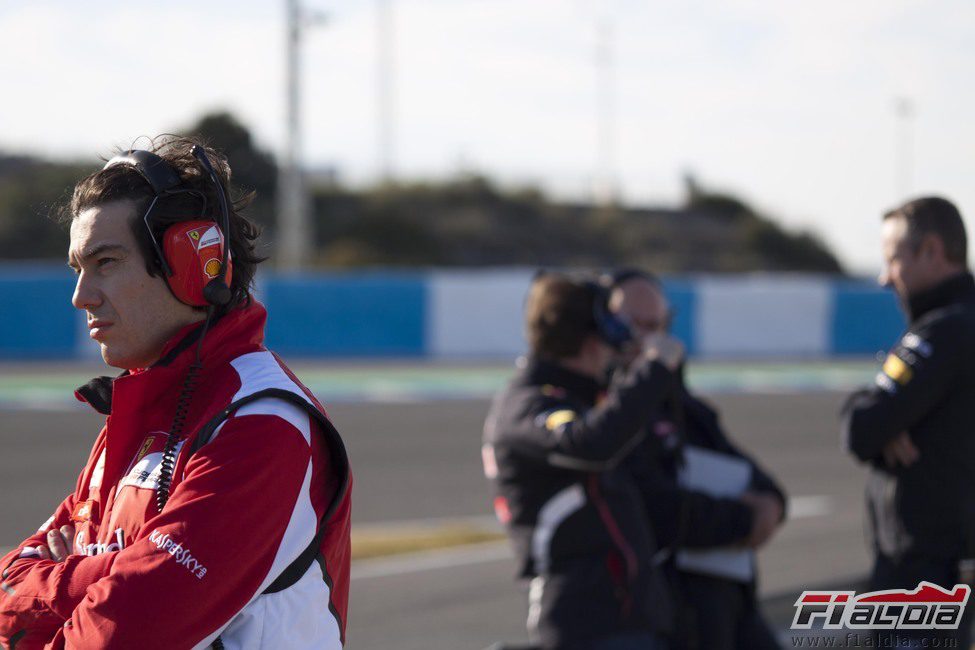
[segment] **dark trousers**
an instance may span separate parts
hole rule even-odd
[[[893,589],[914,590],[921,581],[928,581],[948,590],[961,582],[958,569],[958,560],[929,557],[909,554],[896,562],[886,556],[878,554],[875,560],[870,582],[870,591]],[[971,628],[974,599],[970,598],[958,630],[879,630],[874,632],[874,638],[880,642],[877,647],[898,647],[894,642],[898,637],[907,640],[957,640],[957,645],[940,647],[953,647],[967,649],[971,642]]]
[[[636,634],[623,635],[594,641],[591,646],[591,650],[667,650],[669,647],[663,639],[654,634],[648,633],[634,633]]]
[[[718,578],[681,572],[676,577],[680,592],[674,596],[679,609],[676,640],[672,646],[677,650],[779,650],[781,646],[759,610],[752,586]]]

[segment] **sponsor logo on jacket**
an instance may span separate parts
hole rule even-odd
[[[931,344],[914,333],[907,333],[902,339],[901,344],[906,348],[915,350],[922,356],[926,358],[931,357],[933,350]]]
[[[207,569],[196,559],[188,548],[183,547],[181,543],[176,542],[168,533],[164,534],[155,529],[149,536],[149,541],[154,544],[160,550],[169,553],[179,565],[183,566],[199,579],[201,579],[207,574]]]
[[[147,454],[148,446],[144,445],[140,450],[132,467],[119,484],[119,490],[127,486],[146,489],[157,489],[161,475],[161,467],[163,456],[162,451]],[[184,443],[182,441],[176,444],[174,457],[178,457],[180,451]],[[151,443],[151,439],[146,441]]]
[[[124,530],[118,527],[114,532],[114,541],[110,543],[95,543],[85,544],[85,532],[82,530],[78,531],[75,537],[74,544],[76,553],[91,556],[114,551],[120,551],[125,548],[124,535]]]

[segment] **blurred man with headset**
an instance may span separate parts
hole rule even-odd
[[[769,650],[781,647],[758,608],[753,551],[765,545],[785,519],[786,496],[775,480],[728,439],[716,411],[687,390],[683,364],[677,369],[671,393],[647,421],[648,436],[625,461],[644,499],[645,511],[664,551],[657,553],[670,583],[676,613],[675,650]],[[673,316],[662,284],[653,274],[637,269],[624,269],[603,280],[610,288],[610,310],[628,323],[639,341],[669,331]],[[691,484],[690,476],[714,477],[721,475],[721,484]],[[624,366],[640,360],[641,349],[633,347],[623,356]]]
[[[615,350],[630,340],[629,328],[607,310],[607,291],[592,279],[545,272],[532,281],[524,314],[530,354],[508,386],[495,399],[485,424],[482,452],[485,473],[494,487],[496,514],[509,532],[522,578],[530,580],[528,627],[532,642],[543,648],[599,650],[655,650],[666,647],[664,637],[671,627],[671,607],[663,580],[650,564],[655,545],[639,496],[630,477],[619,469],[621,461],[640,442],[645,424],[667,393],[684,353],[681,344],[662,332],[651,335],[643,343],[643,353],[623,380],[607,389],[604,380]]]
[[[251,197],[231,201],[228,195],[230,168],[219,154],[190,139],[170,138],[155,142],[152,151],[127,151],[76,185],[69,210],[70,234],[69,264],[78,276],[72,304],[86,313],[91,338],[99,343],[105,363],[125,371],[120,376],[96,378],[77,391],[77,397],[108,417],[72,492],[41,528],[0,561],[0,641],[5,647],[164,648],[240,647],[257,648],[339,648],[343,645],[349,585],[350,470],[342,441],[317,400],[262,343],[267,313],[250,293],[259,257],[254,253],[258,229],[240,213]]]

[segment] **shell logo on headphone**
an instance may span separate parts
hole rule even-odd
[[[204,271],[209,278],[212,279],[216,278],[219,273],[220,268],[220,264],[219,260],[215,258],[211,258],[211,259],[207,261],[204,267]]]

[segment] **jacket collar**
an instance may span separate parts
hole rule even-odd
[[[910,321],[914,322],[932,311],[952,304],[970,302],[975,303],[975,279],[970,272],[963,272],[948,279],[932,288],[910,297],[908,306]]]
[[[91,405],[98,413],[111,414],[112,398],[118,379],[125,383],[140,377],[139,383],[148,381],[162,391],[167,385],[181,380],[190,364],[195,361],[197,345],[203,326],[201,321],[184,327],[166,343],[159,360],[148,368],[125,371],[115,377],[104,376],[94,378],[75,391],[76,398]],[[252,300],[249,305],[236,308],[227,313],[212,324],[203,341],[200,351],[200,358],[204,369],[213,368],[247,351],[258,349],[262,346],[267,313],[262,303]]]
[[[569,369],[555,362],[534,357],[530,357],[527,361],[523,374],[525,382],[529,385],[551,385],[565,389],[573,396],[581,399],[590,404],[596,403],[598,396],[604,389],[602,383],[592,378]]]

